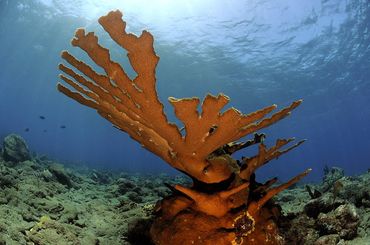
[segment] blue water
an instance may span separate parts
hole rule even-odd
[[[309,167],[315,169],[306,180],[320,180],[324,165],[343,167],[346,174],[358,174],[370,168],[370,2],[366,0],[288,0],[274,1],[260,0],[238,1],[172,1],[168,0],[148,1],[90,1],[24,0],[14,1],[0,0],[0,138],[12,132],[18,133],[24,137],[33,151],[45,154],[61,161],[77,164],[87,164],[95,167],[143,172],[175,172],[162,161],[142,148],[125,134],[114,128],[92,110],[79,104],[56,91],[59,72],[56,65],[61,62],[60,51],[66,49],[88,62],[86,55],[72,47],[69,42],[77,27],[84,27],[89,31],[95,31],[103,45],[110,48],[114,59],[121,62],[126,69],[130,70],[124,52],[109,39],[97,22],[97,18],[116,8],[123,11],[128,30],[137,34],[143,29],[149,30],[155,37],[155,47],[160,60],[157,70],[157,87],[160,98],[165,105],[169,119],[174,120],[172,108],[166,101],[169,96],[179,97],[202,96],[209,92],[215,94],[222,92],[231,97],[230,105],[247,113],[274,103],[282,107],[297,99],[304,98],[304,103],[287,118],[263,131],[267,134],[267,143],[271,145],[278,137],[294,137],[308,140],[304,145],[262,168],[258,174],[261,178],[277,176],[285,180]],[[244,153],[252,154],[255,148]]]

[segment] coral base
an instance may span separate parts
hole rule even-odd
[[[188,209],[181,212],[171,218],[167,218],[164,216],[157,217],[152,225],[150,233],[154,243],[159,245],[170,244],[176,245],[185,244],[197,244],[212,245],[216,244],[221,245],[238,244],[242,245],[249,244],[283,244],[283,238],[279,235],[276,223],[275,224],[279,210],[276,206],[270,209],[266,208],[262,208],[256,218],[253,218],[244,210],[233,213],[229,213],[221,218],[218,218]]]

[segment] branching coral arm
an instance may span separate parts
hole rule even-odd
[[[217,217],[221,217],[224,215],[233,207],[231,202],[229,201],[229,197],[246,189],[250,184],[246,182],[229,190],[222,191],[218,193],[209,195],[211,194],[204,193],[188,188],[184,187],[180,185],[175,185],[175,189],[181,192],[192,199],[195,202],[192,208],[198,211]]]
[[[294,138],[289,138],[291,139],[278,139],[276,142],[275,146],[271,147],[270,149],[266,149],[266,147],[262,142],[259,146],[259,154],[253,157],[244,159],[241,168],[239,175],[239,177],[245,180],[249,180],[250,177],[257,169],[271,160],[277,158],[302,144],[306,140],[302,140],[291,146],[286,149],[279,151],[280,148],[286,145],[294,140]]]
[[[274,196],[280,192],[286,189],[300,180],[313,170],[311,169],[307,169],[307,170],[293,178],[287,182],[279,186],[269,189],[265,195],[260,199],[257,201],[251,202],[248,207],[248,213],[254,217],[258,211],[262,208],[264,204]]]
[[[85,77],[80,75],[73,70],[61,64],[60,69],[76,81],[71,80],[62,74],[61,78],[78,92],[74,92],[59,83],[58,89],[65,94],[83,104],[96,109],[98,113],[113,123],[117,127],[128,133],[132,137],[148,149],[161,157],[176,168],[183,170],[183,168],[179,162],[174,160],[173,157],[176,153],[176,148],[180,148],[182,141],[181,135],[175,125],[168,123],[163,111],[163,106],[158,100],[155,90],[155,68],[158,59],[153,49],[153,40],[149,33],[145,33],[146,37],[135,38],[142,41],[137,48],[130,48],[129,56],[135,70],[140,73],[137,78],[132,81],[127,75],[120,65],[110,59],[109,51],[98,44],[98,38],[92,33],[85,34],[85,30],[79,29],[76,33],[74,38],[72,44],[79,47],[85,51],[96,64],[102,67],[107,75],[99,74],[89,66],[83,62],[78,60],[66,51],[62,53],[62,57],[71,65],[86,76]],[[120,17],[118,21],[117,16],[121,17],[120,12],[111,12],[105,18],[112,18],[119,23],[124,23]],[[130,36],[127,46],[135,46],[135,43],[130,43],[130,40],[137,41],[133,39],[134,35],[123,33]],[[139,59],[135,58],[137,52],[141,58],[146,52],[150,53],[143,59],[145,64]],[[145,79],[146,83],[142,83]]]
[[[276,108],[276,105],[273,105],[247,115],[242,115],[240,112],[233,108],[226,111],[221,115],[219,121],[217,125],[219,126],[213,135],[210,135],[207,139],[207,144],[201,145],[197,151],[200,156],[205,156],[211,153],[223,145],[237,140],[249,134],[256,132],[261,129],[267,127],[289,115],[301,102],[300,100],[294,102],[289,106],[274,114],[268,118],[264,118],[266,115]],[[261,121],[257,121],[261,119]]]
[[[109,34],[113,40],[128,52],[127,55],[133,68],[137,74],[134,80],[130,81],[134,87],[138,89],[141,93],[133,93],[133,97],[138,95],[137,101],[140,105],[142,112],[151,124],[150,127],[158,131],[158,134],[162,135],[174,148],[179,149],[181,144],[181,135],[178,129],[175,125],[169,124],[163,110],[163,104],[159,101],[155,86],[156,82],[155,71],[159,58],[156,54],[153,47],[153,37],[149,32],[145,31],[138,37],[125,31],[126,24],[122,19],[122,13],[119,11],[112,11],[107,15],[100,18],[99,22]]]

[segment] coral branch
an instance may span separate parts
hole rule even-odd
[[[302,140],[284,150],[280,151],[279,150],[280,148],[293,141],[295,139],[293,138],[288,139],[279,139],[276,141],[276,145],[267,150],[265,145],[262,142],[259,146],[259,154],[251,158],[247,158],[243,159],[243,161],[241,169],[239,175],[242,179],[247,180],[249,180],[251,174],[255,172],[259,167],[265,164],[271,160],[277,158],[302,144],[305,140]]]
[[[253,139],[242,142],[233,142],[226,144],[217,150],[217,151],[222,153],[223,154],[227,154],[231,155],[237,151],[238,151],[245,148],[255,144],[262,143],[265,137],[265,134],[261,134],[255,133]]]
[[[263,193],[270,187],[277,182],[278,179],[276,177],[274,178],[273,178],[267,181],[262,185],[256,188],[253,192],[258,193]]]
[[[217,149],[246,135],[268,126],[288,115],[302,101],[296,101],[290,106],[274,114],[268,118],[264,118],[277,107],[275,105],[269,106],[258,111],[245,115],[234,108],[229,109],[222,113],[222,108],[229,102],[229,98],[221,93],[217,96],[207,95],[203,101],[201,113],[196,110],[201,101],[197,98],[187,98],[181,99],[169,98],[169,102],[174,106],[176,116],[184,123],[186,134],[182,136],[177,126],[168,122],[163,109],[163,104],[159,101],[155,86],[156,81],[155,70],[159,59],[153,48],[153,36],[145,31],[138,37],[125,31],[126,24],[122,19],[121,12],[113,11],[98,20],[114,41],[127,51],[128,58],[137,75],[134,79],[130,79],[120,64],[111,59],[109,51],[98,43],[98,38],[91,32],[87,33],[82,29],[77,29],[72,45],[80,48],[86,52],[93,62],[102,68],[105,74],[100,74],[96,72],[87,64],[77,59],[66,51],[62,52],[62,58],[83,75],[62,64],[58,67],[70,78],[61,74],[61,79],[75,90],[75,92],[58,83],[58,89],[63,93],[82,104],[96,109],[99,114],[114,124],[114,126],[124,131],[150,151],[159,156],[174,167],[196,179],[208,183],[220,182],[230,177],[233,171],[228,165],[217,164],[207,160],[208,156]],[[242,148],[248,144],[242,144],[233,149]]]
[[[179,185],[175,185],[174,188],[194,200],[194,205],[191,207],[195,210],[217,217],[222,217],[233,207],[231,202],[227,199],[231,196],[245,189],[249,186],[249,183],[244,183],[229,190],[228,190],[210,194],[204,193],[191,189]]]
[[[268,190],[266,194],[260,199],[257,201],[251,202],[248,207],[248,213],[254,217],[258,211],[262,208],[264,204],[268,201],[274,196],[280,192],[286,189],[297,182],[304,177],[310,172],[313,170],[311,169],[307,169],[307,170],[293,178],[287,182],[277,187]]]
[[[240,130],[247,125],[253,124],[257,121],[263,118],[273,110],[277,107],[273,105],[247,115],[242,114],[234,108],[228,109],[222,115],[220,111],[213,111],[213,117],[209,117],[215,119],[205,124],[206,126],[215,125],[218,127],[213,134],[208,134],[209,128],[198,133],[201,135],[205,135],[206,136],[203,141],[205,143],[201,144],[199,143],[194,146],[192,150],[196,150],[197,155],[202,158],[208,155],[225,144],[230,142],[235,141],[242,137],[255,131],[244,134],[239,134]],[[201,123],[207,120],[206,118],[199,122]]]
[[[138,79],[131,81],[118,63],[114,62],[110,59],[109,51],[101,46],[97,43],[98,39],[92,32],[85,35],[84,30],[78,29],[74,38],[72,44],[79,47],[85,51],[95,63],[102,67],[107,75],[103,75],[96,73],[93,69],[83,62],[78,60],[66,51],[62,53],[62,57],[70,64],[80,71],[94,82],[94,84],[64,65],[60,65],[60,69],[68,75],[75,79],[76,83],[64,76],[60,77],[79,92],[77,93],[72,91],[62,85],[58,84],[58,89],[65,94],[81,103],[94,108],[102,115],[136,140],[149,150],[158,155],[178,169],[183,170],[183,168],[171,159],[172,148],[170,144],[175,147],[177,143],[181,143],[181,136],[176,126],[168,123],[163,111],[163,105],[158,101],[156,92],[149,87],[154,86],[155,79],[153,75],[153,84],[147,82],[149,89],[145,87],[139,88],[135,85]],[[155,66],[150,66],[148,73],[154,74]],[[158,59],[153,52],[152,59],[155,65]],[[90,89],[90,91],[84,89],[76,84],[79,83]],[[152,46],[152,40],[145,39],[148,44]],[[117,12],[112,12],[112,16],[121,14]],[[83,95],[91,98],[87,100]],[[122,22],[121,18],[116,21]],[[157,104],[152,104],[154,100]],[[153,111],[153,107],[158,108]]]

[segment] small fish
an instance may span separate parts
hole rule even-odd
[[[43,120],[45,119],[45,117],[41,115],[41,116],[38,117]]]
[[[25,132],[29,132],[31,130],[29,128],[25,128],[24,130]]]
[[[48,131],[45,129],[42,131],[45,133]]]
[[[60,127],[61,129],[65,129],[67,127],[65,125],[61,125]]]

